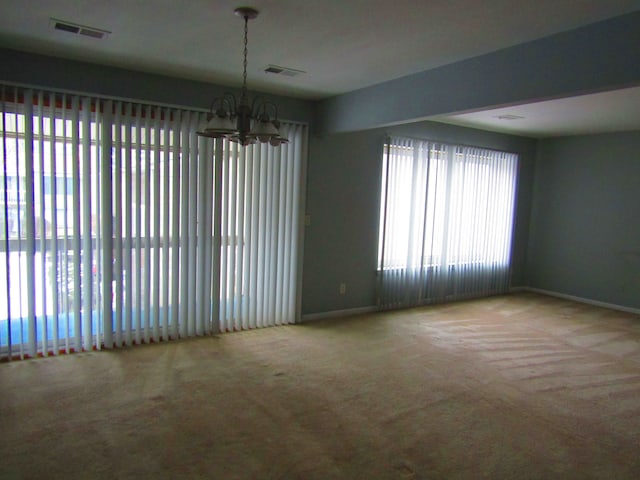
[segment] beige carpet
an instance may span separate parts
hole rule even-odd
[[[367,479],[492,478],[497,479],[640,478],[640,317],[532,294],[517,295],[248,332],[107,352],[99,352],[0,364],[0,478],[58,478]]]

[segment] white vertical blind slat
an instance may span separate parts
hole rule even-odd
[[[48,299],[46,284],[46,275],[41,274],[46,271],[47,245],[46,246],[47,234],[46,220],[47,214],[45,202],[45,173],[46,169],[45,160],[45,124],[43,108],[44,108],[44,94],[40,90],[37,97],[37,134],[38,132],[37,153],[33,155],[37,158],[37,163],[35,167],[39,173],[35,190],[36,198],[34,204],[37,222],[36,229],[39,234],[39,250],[36,254],[40,261],[35,267],[36,271],[40,268],[40,290],[36,296],[41,305],[39,311],[42,339],[40,343],[40,353],[45,357],[48,352],[47,346],[48,342],[47,303]]]
[[[153,145],[152,138],[152,108],[148,106],[143,110],[144,120],[144,127],[140,147],[144,160],[143,165],[143,169],[140,173],[143,184],[144,225],[143,230],[143,264],[142,269],[143,285],[143,334],[145,343],[150,343],[152,332],[153,289],[151,272],[152,262],[152,240],[154,233],[152,230],[152,215],[151,192],[153,184],[152,159],[153,151],[149,146]]]
[[[8,149],[8,139],[7,135],[8,127],[9,115],[7,115],[5,101],[6,90],[5,86],[0,86],[0,93],[1,97],[0,99],[2,138],[2,171],[3,203],[4,225],[2,225],[4,236],[5,261],[4,263],[5,273],[4,278],[0,279],[7,292],[11,292],[11,257],[12,249],[10,245],[9,210],[9,179],[8,174],[9,170],[8,165],[9,160]],[[11,304],[8,300],[6,309],[7,313],[6,332],[0,331],[0,338],[6,334],[7,350],[7,358],[11,361],[13,352],[12,324],[13,318]]]
[[[87,139],[91,138],[91,126],[90,119],[91,107],[89,98],[84,97],[81,101],[80,121],[82,145],[81,143],[81,155],[82,195],[81,199],[82,211],[82,224],[81,228],[82,246],[82,262],[81,275],[82,283],[81,287],[83,303],[82,320],[82,348],[88,351],[92,350],[93,343],[92,332],[92,318],[94,294],[93,287],[93,257],[92,234],[92,208],[94,201],[91,189],[91,181],[92,177],[91,161],[93,157],[91,153],[91,144]]]
[[[270,185],[268,209],[269,227],[269,242],[268,246],[269,258],[268,269],[269,267],[269,274],[266,286],[268,291],[267,300],[267,310],[268,314],[265,319],[266,326],[276,324],[276,310],[275,306],[276,300],[277,276],[277,244],[278,224],[279,220],[278,213],[278,201],[279,179],[278,174],[279,166],[276,159],[276,150],[267,148],[268,163],[270,170]]]
[[[236,321],[236,327],[239,331],[245,328],[245,316],[243,306],[245,294],[244,293],[244,252],[246,241],[244,234],[245,228],[245,220],[246,180],[246,160],[249,153],[246,148],[239,151],[237,163],[236,200],[236,225],[234,231],[234,237],[236,238],[235,259],[236,268],[234,268],[235,273],[234,286],[234,305]]]
[[[223,169],[222,163],[224,143],[222,139],[216,139],[214,142],[214,156],[212,160],[213,178],[213,233],[213,243],[211,269],[212,269],[212,286],[211,290],[212,306],[212,320],[214,334],[225,330],[220,312],[221,312],[221,282],[222,274],[220,268],[222,245],[223,245],[221,228],[222,218],[222,204],[221,197]]]
[[[153,243],[153,265],[151,269],[151,273],[153,280],[152,297],[151,295],[152,307],[152,337],[154,342],[159,342],[160,338],[160,305],[161,301],[160,292],[160,245],[161,233],[160,216],[162,208],[160,203],[161,167],[161,130],[160,132],[161,118],[163,113],[160,108],[155,108],[152,113],[154,120],[153,127],[150,132],[151,136],[151,140],[150,145],[153,150],[151,168],[153,173],[149,172],[148,175],[153,182],[153,199],[149,206],[153,212],[153,233],[152,237]],[[151,250],[148,254],[151,258]]]
[[[253,182],[254,162],[255,148],[250,149],[245,149],[243,158],[244,162],[243,169],[244,169],[243,198],[243,213],[242,232],[241,255],[240,253],[241,263],[239,270],[241,271],[242,283],[241,282],[242,294],[240,308],[242,316],[242,323],[241,325],[243,329],[251,328],[252,323],[251,314],[249,307],[249,299],[252,295],[251,288],[251,273],[254,269],[252,267],[251,247],[252,243],[252,210],[253,193],[252,188]]]
[[[49,139],[49,168],[51,180],[51,230],[52,234],[51,259],[51,275],[57,279],[61,273],[59,270],[58,219],[58,186],[56,144],[56,127],[55,123],[56,111],[56,100],[55,96],[50,96],[50,105],[51,111],[48,119],[50,136]],[[57,355],[60,349],[60,333],[59,328],[60,324],[59,307],[60,294],[59,289],[59,282],[55,281],[52,284],[52,354]]]
[[[72,210],[72,244],[73,250],[72,261],[73,285],[72,289],[73,295],[73,312],[74,326],[73,330],[74,346],[74,350],[78,352],[82,350],[82,337],[81,333],[82,323],[82,305],[81,296],[77,293],[82,291],[82,278],[81,274],[82,262],[82,239],[81,235],[82,223],[81,210],[82,200],[80,140],[80,98],[73,96],[72,101],[71,124],[71,163],[72,185],[72,205],[78,206]]]
[[[182,338],[188,335],[189,278],[188,274],[189,266],[189,229],[190,207],[189,200],[190,162],[189,155],[190,151],[189,136],[190,114],[187,112],[182,120],[180,141],[182,150],[181,161],[181,170],[180,177],[182,181],[180,189],[181,193],[180,234],[180,278],[179,276],[180,289],[179,310],[180,308],[179,325],[179,334]]]
[[[219,268],[221,281],[220,288],[220,318],[222,331],[230,331],[230,327],[228,321],[228,298],[229,294],[228,289],[229,284],[228,271],[229,229],[228,225],[229,221],[229,201],[230,197],[229,188],[229,169],[231,152],[229,143],[225,141],[225,148],[223,150],[223,155],[220,161],[222,165],[221,193],[220,197],[221,207],[221,216],[220,220],[221,230],[221,251]]]
[[[196,292],[197,272],[196,266],[197,254],[197,230],[198,208],[197,200],[198,198],[198,163],[197,159],[198,137],[194,135],[190,135],[190,150],[192,154],[189,159],[190,163],[189,180],[189,195],[188,200],[190,204],[192,213],[189,219],[188,238],[189,243],[188,272],[188,289],[189,293],[188,324],[188,333],[191,337],[196,334],[196,299],[192,292]],[[199,119],[198,115],[192,115],[189,131],[192,132],[196,129],[199,123]]]
[[[224,196],[228,201],[228,209],[226,221],[227,235],[226,263],[227,277],[227,284],[226,288],[227,294],[227,313],[230,324],[230,329],[234,331],[238,330],[237,318],[235,309],[236,295],[235,286],[236,261],[237,237],[236,224],[237,218],[236,213],[236,209],[238,197],[237,187],[238,179],[237,174],[238,160],[240,153],[237,144],[232,144],[232,155],[228,163],[228,193]]]
[[[214,173],[212,147],[211,142],[205,142],[204,151],[200,158],[204,158],[203,188],[205,192],[203,202],[204,206],[203,211],[203,217],[204,229],[203,238],[204,242],[203,251],[203,258],[204,270],[203,274],[202,309],[201,315],[204,323],[204,333],[209,335],[212,331],[212,297],[211,293],[212,285],[212,266],[213,250],[214,246],[213,241],[213,230],[214,206],[213,201]]]
[[[183,162],[182,161],[180,152],[181,148],[182,116],[180,112],[175,112],[175,118],[173,130],[173,144],[172,155],[173,159],[172,168],[172,176],[171,197],[172,201],[171,216],[171,243],[172,247],[171,256],[171,277],[170,281],[171,299],[171,338],[176,339],[179,337],[180,310],[180,294],[181,278],[180,253],[182,249],[180,234],[181,217],[180,213],[183,202],[182,193],[180,186],[180,166]]]
[[[196,236],[203,244],[197,248],[195,270],[196,277],[195,290],[195,310],[194,314],[195,324],[195,335],[201,335],[205,332],[204,305],[203,293],[205,290],[205,280],[204,275],[207,244],[206,237],[207,224],[206,217],[208,212],[206,202],[206,168],[205,161],[198,162],[198,172],[197,203],[198,207],[196,223],[197,232]],[[196,137],[198,151],[204,155],[207,143]]]
[[[91,191],[95,202],[91,210],[91,240],[93,245],[92,250],[92,275],[93,293],[91,317],[91,332],[92,344],[91,348],[100,350],[103,343],[103,328],[105,319],[103,315],[103,307],[104,303],[103,290],[104,286],[103,277],[105,270],[103,266],[103,230],[110,229],[112,218],[101,219],[102,207],[102,198],[103,186],[101,182],[101,175],[103,162],[102,155],[102,146],[104,142],[103,133],[103,110],[104,104],[101,100],[90,99],[94,112],[90,113],[91,121],[90,125],[91,137],[96,139],[95,144],[92,140],[91,150],[92,154],[91,163]]]
[[[249,259],[248,268],[250,269],[249,278],[248,298],[254,299],[248,305],[249,315],[248,328],[253,328],[257,327],[258,307],[259,283],[259,251],[260,235],[259,231],[260,213],[258,207],[261,196],[261,173],[260,152],[258,148],[252,148],[252,175],[250,199],[249,208],[250,212],[250,234],[248,238]]]
[[[142,281],[143,277],[141,248],[142,238],[142,180],[143,176],[142,171],[143,160],[141,147],[142,129],[142,109],[141,105],[137,105],[135,111],[135,125],[132,135],[132,144],[134,167],[134,179],[135,185],[134,202],[135,210],[133,214],[135,215],[134,231],[135,239],[135,251],[133,268],[132,272],[135,280],[134,293],[135,291],[134,314],[135,321],[134,323],[135,343],[140,344],[142,340],[143,320],[143,285]]]
[[[133,128],[131,120],[133,113],[133,107],[131,103],[127,103],[125,117],[123,123],[124,136],[123,141],[125,169],[124,170],[124,206],[123,211],[125,219],[125,231],[123,240],[126,246],[124,249],[124,272],[123,270],[125,292],[124,293],[124,339],[125,345],[130,346],[133,344],[134,317],[134,296],[133,253],[135,246],[134,240],[133,221],[134,210],[133,208],[134,200],[133,169],[135,158],[133,154],[132,138]]]
[[[112,308],[113,284],[112,286],[114,268],[113,263],[113,224],[114,216],[112,198],[113,194],[112,189],[113,182],[111,157],[112,147],[112,130],[111,126],[113,105],[112,101],[106,101],[104,105],[103,120],[100,125],[102,139],[101,144],[101,172],[102,192],[101,201],[102,247],[101,251],[102,257],[101,263],[104,267],[102,271],[102,318],[104,333],[104,344],[106,348],[112,348],[114,344],[113,334],[114,330]],[[96,342],[99,349],[101,342]]]
[[[170,276],[170,254],[172,250],[170,232],[170,218],[172,193],[170,189],[171,185],[170,180],[171,154],[171,121],[174,111],[167,109],[165,112],[165,116],[163,124],[163,144],[162,153],[163,181],[161,198],[163,199],[162,212],[163,210],[162,233],[163,250],[162,263],[162,300],[163,304],[162,319],[162,332],[163,340],[167,340],[170,338],[169,323],[170,307],[171,303],[170,298],[170,285],[172,280]]]
[[[34,115],[33,108],[33,93],[30,89],[25,94],[24,105],[25,109],[24,118],[25,145],[24,152],[25,156],[26,204],[25,218],[26,222],[26,263],[27,303],[27,323],[28,335],[27,354],[32,357],[37,355],[36,325],[35,250],[35,211],[34,184],[35,180],[34,169],[33,140]]]
[[[65,321],[64,336],[64,349],[65,353],[70,353],[71,319],[71,305],[69,301],[70,293],[69,256],[69,234],[71,226],[69,223],[69,202],[68,198],[71,194],[69,188],[68,175],[70,174],[68,166],[69,157],[67,149],[68,145],[67,114],[67,96],[62,94],[61,101],[61,127],[59,133],[62,137],[61,146],[61,154],[63,186],[63,227],[63,254],[60,263],[61,273],[60,278],[62,283],[61,294],[62,295],[61,304],[64,314]]]
[[[268,248],[266,239],[268,225],[266,221],[267,186],[268,170],[261,154],[258,161],[260,166],[259,183],[259,195],[256,207],[258,214],[258,223],[257,227],[258,241],[256,253],[257,277],[256,304],[256,327],[263,327],[265,311],[264,304],[265,289],[261,288],[266,285],[266,264]]]
[[[123,107],[122,102],[115,102],[115,115],[113,121],[113,151],[114,157],[113,180],[113,198],[114,237],[115,241],[114,256],[115,288],[114,294],[115,306],[115,345],[119,347],[123,345],[123,336],[124,330],[123,320],[124,316],[123,311],[124,288],[123,275],[124,270],[123,265],[123,255],[124,251],[123,238],[123,179],[122,174],[123,170],[122,141],[122,111]]]

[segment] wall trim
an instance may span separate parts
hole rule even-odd
[[[330,311],[326,312],[313,313],[309,314],[303,314],[301,317],[300,323],[310,322],[324,319],[344,317],[363,314],[368,313],[377,312],[378,308],[375,306],[368,306],[364,307],[360,307],[348,309]]]
[[[567,294],[531,287],[515,287],[510,289],[510,292],[532,292],[574,301],[591,305],[625,312],[640,315],[640,309],[638,308],[628,307],[610,303],[590,299]]]

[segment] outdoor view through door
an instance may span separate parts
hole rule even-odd
[[[1,153],[0,288],[8,293],[0,299],[0,358],[16,358],[162,341],[214,332],[244,329],[293,322],[296,315],[300,200],[307,126],[283,122],[281,129],[291,142],[276,149],[263,144],[244,148],[222,140],[200,139],[195,133],[206,113],[183,109],[4,86],[0,88],[0,119]]]
[[[471,147],[450,145],[402,138],[391,138],[385,147],[382,179],[378,269],[379,275],[378,304],[384,308],[396,308],[503,292],[509,288],[510,260],[518,159],[516,154]]]

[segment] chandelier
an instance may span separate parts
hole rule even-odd
[[[238,7],[233,12],[244,19],[244,45],[243,82],[239,101],[232,93],[225,93],[220,97],[214,98],[207,116],[207,120],[201,131],[197,131],[198,135],[211,138],[226,138],[231,141],[245,146],[259,142],[268,143],[275,147],[289,141],[280,135],[277,107],[273,102],[263,100],[257,97],[250,103],[247,92],[247,68],[248,20],[258,17],[258,11],[249,7]],[[272,120],[269,112],[274,116]]]

